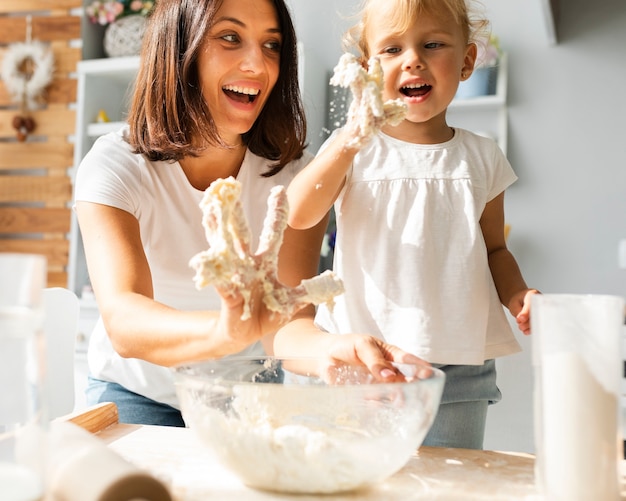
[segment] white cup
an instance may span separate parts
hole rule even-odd
[[[535,474],[538,486],[547,500],[580,501],[599,500],[610,501],[619,499],[619,461],[623,453],[620,421],[621,417],[619,399],[622,367],[621,336],[624,319],[624,301],[621,297],[604,295],[544,294],[533,296],[531,320],[535,380],[534,399],[536,465]]]
[[[45,358],[42,294],[46,281],[47,262],[44,256],[29,254],[0,253],[0,500],[5,501],[33,501],[42,499],[44,494],[46,439],[44,431],[47,421],[42,381]]]

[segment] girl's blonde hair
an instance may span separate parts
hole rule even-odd
[[[451,13],[462,29],[466,42],[481,45],[486,44],[490,35],[490,22],[480,14],[482,9],[476,1],[472,0],[363,0],[358,23],[348,30],[345,35],[343,41],[344,49],[349,50],[354,47],[359,51],[362,59],[367,60],[370,56],[367,44],[368,30],[373,20],[380,16],[377,8],[380,2],[384,2],[387,7],[390,3],[395,3],[391,16],[389,30],[392,32],[403,33],[413,24],[417,16],[424,13],[438,13],[443,11]]]

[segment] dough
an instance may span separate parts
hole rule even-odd
[[[203,214],[203,225],[210,248],[194,256],[189,263],[195,271],[194,282],[198,289],[210,284],[220,289],[233,294],[239,293],[245,298],[245,303],[242,321],[250,317],[251,292],[256,283],[261,283],[263,288],[263,301],[267,308],[285,318],[291,317],[302,305],[327,303],[332,309],[334,297],[344,292],[342,281],[330,270],[310,279],[303,280],[297,287],[288,287],[280,283],[277,276],[278,254],[287,225],[288,205],[285,186],[277,186],[272,189],[268,198],[268,209],[256,253],[252,253],[250,247],[250,230],[240,201],[241,185],[232,177],[216,180],[208,187],[200,204]]]
[[[379,130],[384,124],[397,125],[406,117],[407,107],[401,99],[383,101],[382,94],[384,80],[381,66],[378,58],[369,58],[367,72],[352,53],[344,53],[334,70],[334,74],[329,84],[344,87],[349,87],[353,95],[353,100],[348,111],[346,126],[355,128],[355,137],[347,146],[360,147]]]

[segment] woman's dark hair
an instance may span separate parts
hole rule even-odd
[[[151,160],[177,161],[186,156],[198,156],[208,144],[228,147],[220,138],[210,111],[202,95],[197,64],[204,37],[208,31],[223,0],[159,0],[149,19],[144,38],[140,65],[128,117],[130,128],[129,141],[135,152],[144,154]],[[252,152],[275,162],[265,176],[270,176],[278,172],[289,162],[301,157],[305,147],[306,123],[298,81],[298,57],[295,30],[288,10],[283,0],[272,0],[277,12],[282,34],[279,75],[276,83],[262,111],[250,130],[243,135],[243,141]]]

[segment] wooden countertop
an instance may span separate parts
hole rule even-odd
[[[449,501],[466,500],[541,500],[534,483],[534,455],[522,453],[421,447],[404,468],[387,480],[367,490],[339,495],[291,495],[260,491],[246,487],[232,474],[221,466],[204,448],[191,429],[170,427],[117,424],[117,414],[104,406],[108,413],[104,419],[90,417],[71,420],[93,432],[112,449],[128,461],[147,470],[168,486],[176,501],[204,501],[210,499],[235,499],[239,501],[291,500],[296,501],[326,501],[441,500]],[[622,499],[626,499],[626,475],[622,474]]]
[[[534,460],[531,455],[515,453],[422,447],[403,469],[391,478],[376,487],[354,494],[317,496],[280,494],[259,491],[245,487],[236,477],[217,463],[203,447],[190,429],[181,428],[116,424],[98,433],[99,437],[121,456],[138,466],[146,469],[170,487],[172,493],[177,500],[184,501],[212,499],[236,499],[240,501],[265,501],[272,499],[306,501],[317,499],[328,501],[350,500],[379,501],[388,497],[397,500],[434,500],[483,499],[540,499],[536,494],[533,477]]]

